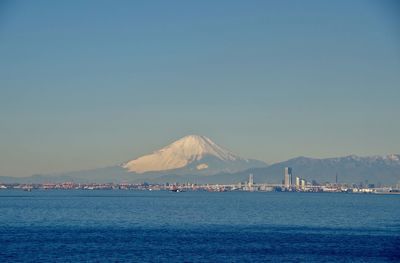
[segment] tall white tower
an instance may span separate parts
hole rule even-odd
[[[300,178],[298,177],[295,178],[295,183],[296,189],[299,189],[300,187]]]

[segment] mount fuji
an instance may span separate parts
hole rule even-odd
[[[246,170],[246,169],[258,167],[266,167],[267,165],[259,160],[247,159],[240,157],[216,144],[210,139],[204,136],[194,135],[190,135],[182,138],[161,149],[149,154],[127,162],[120,166],[132,173],[142,174],[147,173],[161,173],[188,174],[211,175],[219,173],[232,173]]]

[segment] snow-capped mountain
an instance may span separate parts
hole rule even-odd
[[[182,138],[159,150],[152,153],[124,163],[122,167],[126,169],[130,172],[139,173],[174,171],[174,173],[191,174],[197,174],[209,175],[222,172],[236,172],[256,167],[264,167],[267,165],[260,161],[242,158],[216,144],[210,139],[204,136],[194,135],[190,135]]]

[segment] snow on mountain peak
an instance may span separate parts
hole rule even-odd
[[[180,151],[187,157],[191,157],[198,160],[207,155],[212,155],[217,157],[222,160],[235,160],[240,158],[227,150],[214,143],[212,140],[204,136],[196,135],[188,135],[176,141],[170,145],[166,147],[179,152]]]
[[[227,150],[214,143],[212,140],[204,136],[196,135],[188,135],[159,150],[152,153],[127,162],[121,166],[132,172],[142,173],[152,171],[161,171],[181,168],[195,161],[198,161],[209,155],[217,158],[223,161],[229,161],[244,160]],[[200,168],[204,169],[205,165]]]

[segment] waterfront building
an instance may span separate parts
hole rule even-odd
[[[284,172],[284,186],[285,188],[289,188],[292,184],[291,180],[292,178],[292,168],[288,167],[285,167]]]
[[[295,185],[296,189],[300,189],[300,178],[296,176],[295,181]]]
[[[301,189],[304,190],[305,190],[306,182],[304,179],[301,179]]]
[[[254,182],[253,178],[253,174],[249,174],[249,178],[248,185],[249,189],[252,189]]]

